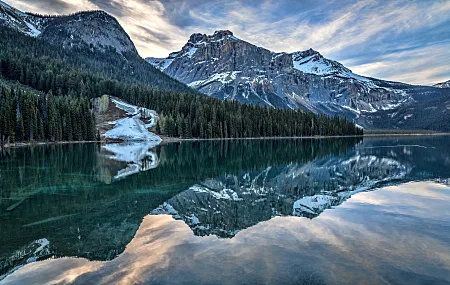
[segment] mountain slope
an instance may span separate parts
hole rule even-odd
[[[435,86],[433,87],[444,88],[450,88],[450,80],[440,83],[438,83],[432,86]]]
[[[50,18],[35,16],[30,14],[24,13],[16,9],[1,1],[0,2],[0,26],[6,26],[10,27],[27,35],[35,37],[39,36],[43,28],[47,23]]]
[[[318,52],[311,49],[293,53],[276,53],[236,38],[230,31],[217,31],[213,35],[193,34],[181,51],[172,53],[166,58],[147,58],[147,61],[174,78],[210,96],[225,100],[235,100],[239,102],[284,108],[301,109],[323,114],[344,116],[367,128],[383,128],[384,124],[373,124],[373,120],[367,118],[379,113],[395,113],[398,109],[413,106],[424,91],[434,93],[429,95],[434,99],[447,95],[432,87],[426,89],[406,84],[381,80],[359,76],[338,62],[327,59]],[[394,122],[392,128],[401,128],[402,126]]]
[[[80,91],[84,90],[83,94],[89,96],[99,92],[100,97],[106,91],[110,93],[115,90],[109,90],[113,85],[104,85],[104,80],[113,80],[115,85],[123,85],[124,90],[130,90],[124,85],[139,84],[165,91],[172,91],[194,93],[192,89],[156,69],[136,54],[130,53],[119,54],[112,49],[100,50],[96,48],[82,47],[74,49],[68,49],[61,46],[52,44],[40,37],[35,39],[20,32],[7,27],[0,27],[0,60],[3,66],[2,72],[4,77],[11,80],[18,80],[25,84],[46,92],[53,86],[46,83],[55,80],[59,74],[60,83],[72,81],[71,86],[64,84],[62,91]],[[79,83],[83,80],[84,87],[74,85],[75,81]],[[13,70],[24,70],[23,76]],[[4,72],[10,68],[12,72]],[[73,73],[83,73],[77,75]]]
[[[53,44],[68,48],[93,47],[103,50],[110,47],[121,53],[129,52],[138,55],[137,51],[132,41],[114,17],[102,11],[97,11],[81,12],[70,15],[60,16],[44,16],[27,13],[22,12],[0,1],[0,26],[7,26],[29,36],[41,38]]]

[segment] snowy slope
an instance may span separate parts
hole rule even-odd
[[[1,1],[0,2],[0,26],[8,26],[15,29],[20,31],[25,34],[33,37],[37,37],[41,34],[43,27],[48,22],[48,18],[31,15],[20,11]]]
[[[358,80],[364,82],[369,82],[370,80],[362,76],[355,74],[349,69],[345,67],[340,63],[335,61],[324,58],[321,54],[311,49],[307,50],[307,51],[291,53],[294,68],[305,73],[313,74],[323,76],[329,76],[329,75]]]
[[[112,139],[119,139],[124,141],[124,143],[118,144],[107,144],[102,147],[109,153],[108,158],[117,161],[127,163],[126,167],[118,171],[113,180],[122,179],[130,175],[157,167],[158,163],[157,155],[151,150],[162,142],[160,137],[148,131],[148,128],[155,126],[158,117],[155,111],[133,105],[112,97],[111,100],[118,109],[125,111],[127,117],[119,119],[113,122],[109,122],[109,124],[114,124],[114,128],[108,131],[104,134],[105,138]],[[148,124],[144,124],[143,120],[149,120]]]
[[[172,63],[174,59],[172,58],[151,58],[147,59],[147,63],[148,62],[155,67],[161,71],[163,71]]]
[[[52,250],[50,246],[50,242],[46,238],[42,238],[34,241],[29,244],[25,247],[15,252],[5,261],[0,264],[0,269],[4,269],[6,266],[10,266],[12,269],[5,274],[0,276],[0,281],[1,281],[11,274],[25,265],[31,263],[35,262],[40,259],[50,257],[52,254]]]
[[[126,141],[153,141],[158,143],[162,141],[160,137],[148,131],[148,129],[154,126],[159,118],[154,111],[148,109],[135,106],[117,99],[112,99],[112,101],[116,106],[118,108],[127,112],[128,117],[120,119],[110,123],[115,125],[114,128],[104,134],[105,138],[112,139],[120,139]],[[151,123],[145,124],[141,119],[149,119]]]
[[[440,83],[433,85],[434,87],[443,88],[450,88],[450,80],[448,80],[448,81]]]

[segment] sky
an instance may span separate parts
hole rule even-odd
[[[358,74],[382,79],[427,85],[450,80],[450,0],[243,0],[239,1],[231,0],[3,0],[9,4],[23,11],[45,14],[65,14],[83,10],[103,10],[116,17],[132,39],[142,57],[166,57],[171,52],[180,50],[192,33],[212,34],[215,30],[230,30],[238,38],[277,52],[293,52],[313,48],[329,59],[337,60]]]

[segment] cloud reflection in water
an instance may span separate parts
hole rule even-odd
[[[2,281],[6,284],[199,284],[293,284],[334,284],[338,283],[355,284],[377,284],[384,283],[407,284],[441,284],[450,282],[450,207],[450,187],[430,182],[418,182],[389,187],[355,195],[337,208],[324,211],[320,216],[312,220],[296,217],[277,217],[239,232],[233,239],[220,239],[215,236],[199,237],[194,235],[188,226],[181,221],[173,220],[171,216],[146,216],[136,235],[123,254],[109,262],[90,262],[84,259],[70,258],[48,260],[27,265]]]

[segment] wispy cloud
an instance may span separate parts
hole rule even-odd
[[[272,50],[289,52],[306,49],[312,47],[329,58],[340,61],[356,72],[369,76],[420,84],[428,84],[450,79],[450,54],[450,0],[435,0],[431,1],[415,0],[341,0],[329,1],[307,0],[300,1],[288,0],[250,0],[246,1],[226,0],[64,0],[5,0],[10,4],[22,10],[47,14],[56,13],[61,14],[90,9],[102,9],[116,17],[130,35],[142,56],[162,57],[181,48],[193,32],[210,33],[219,29],[230,29],[237,37]]]

